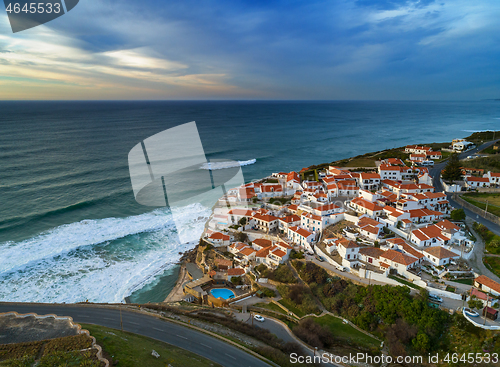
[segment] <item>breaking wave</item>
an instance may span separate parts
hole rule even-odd
[[[175,265],[183,252],[193,248],[201,235],[211,210],[199,204],[193,204],[182,209],[180,229],[175,226],[168,208],[163,208],[139,215],[123,218],[109,218],[94,220],[87,220],[60,226],[23,241],[0,243],[0,251],[2,258],[0,264],[0,301],[21,302],[78,302],[88,300],[92,302],[120,302],[136,289],[153,282],[160,276]],[[177,231],[188,235],[189,243],[179,243]]]
[[[200,168],[200,169],[211,170],[216,170],[230,168],[249,165],[254,164],[256,163],[256,159],[250,159],[252,160],[242,161],[234,161],[218,162],[214,162],[204,163]]]

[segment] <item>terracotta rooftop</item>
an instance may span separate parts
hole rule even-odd
[[[500,293],[500,284],[489,278],[483,275],[481,275],[475,279],[475,282],[484,285],[489,288],[499,293]]]
[[[455,257],[459,257],[459,255],[453,252],[448,250],[445,248],[441,246],[435,246],[424,249],[423,251],[434,257],[441,259],[451,258]]]

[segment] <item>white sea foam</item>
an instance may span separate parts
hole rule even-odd
[[[200,169],[211,170],[215,170],[224,169],[254,164],[256,163],[256,159],[250,159],[252,160],[242,161],[234,161],[218,162],[214,162],[204,163],[200,168]]]
[[[30,239],[16,243],[10,242],[0,244],[0,301],[41,302],[75,302],[88,300],[95,302],[120,302],[134,290],[146,284],[156,281],[158,276],[174,266],[180,257],[179,253],[192,248],[202,232],[210,210],[198,204],[194,204],[184,208],[182,226],[179,230],[190,234],[190,243],[178,244],[176,228],[167,209],[158,209],[151,212],[126,218],[109,218],[97,220],[89,220],[58,227]]]

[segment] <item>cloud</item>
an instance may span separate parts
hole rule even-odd
[[[82,2],[70,13],[45,25],[15,34],[11,33],[5,16],[0,16],[0,98],[23,98],[21,91],[24,85],[26,98],[118,99],[123,98],[229,99],[236,98],[296,98],[300,99],[385,98],[426,99],[429,90],[439,90],[443,97],[462,95],[477,98],[478,94],[470,90],[483,91],[484,97],[493,90],[485,79],[498,80],[499,28],[500,5],[496,1],[472,2],[461,0],[393,0],[273,2],[252,2],[221,0],[170,2],[147,0],[138,3],[127,0],[96,0]]]

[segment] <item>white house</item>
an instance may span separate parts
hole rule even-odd
[[[301,216],[301,227],[313,232],[322,231],[328,224],[328,217],[324,217],[312,214],[313,213],[302,213]]]
[[[343,239],[340,239],[337,245],[337,250],[342,259],[345,259],[349,261],[354,260],[359,260],[358,254],[359,254],[360,247],[356,242],[349,240],[345,238],[341,238]]]
[[[246,272],[245,269],[241,268],[231,268],[227,270],[227,280],[230,281],[232,277],[239,277],[245,275]]]
[[[373,247],[368,247],[364,248],[361,248],[358,253],[359,255],[360,260],[377,267],[381,266],[380,265],[380,257],[384,252],[382,249]]]
[[[386,246],[392,249],[403,252],[418,259],[418,262],[421,263],[425,256],[424,256],[422,252],[419,251],[405,241],[401,238],[392,238],[387,240],[386,242]]]
[[[253,217],[254,222],[254,226],[259,230],[264,231],[262,232],[268,233],[278,228],[279,217],[278,219],[277,217],[270,215],[264,215],[256,213]]]
[[[391,268],[395,269],[399,274],[404,275],[404,272],[410,269],[415,267],[418,263],[418,259],[408,254],[403,253],[395,250],[389,249],[383,253],[380,257],[380,261],[385,263]]]
[[[410,155],[410,160],[413,162],[422,162],[426,160],[427,158],[426,154],[421,154],[413,153],[411,154]]]
[[[460,152],[469,148],[474,147],[474,143],[465,141],[457,141],[452,144],[453,150]]]
[[[239,224],[239,221],[243,218],[247,218],[247,224],[251,220],[253,212],[251,210],[235,208],[231,209],[228,213],[228,218],[227,222],[233,224],[233,225],[238,224]]]
[[[289,227],[287,235],[290,240],[290,241],[294,243],[310,250],[311,248],[310,244],[311,244],[314,238],[314,234],[305,229],[298,227]]]
[[[368,238],[373,241],[377,241],[384,225],[381,223],[369,217],[363,216],[358,222],[357,226],[359,227],[360,234]]]
[[[352,180],[342,180],[344,181],[339,181],[337,182],[338,194],[340,196],[346,196],[351,197],[358,196],[359,192],[359,188],[357,185],[356,181]]]
[[[411,168],[404,166],[395,166],[384,164],[379,164],[378,170],[381,180],[403,180],[411,178],[413,176],[413,172]]]
[[[410,220],[414,223],[420,223],[431,222],[436,221],[442,219],[443,215],[443,213],[425,208],[421,209],[417,209],[409,210],[410,218]]]
[[[299,226],[301,223],[301,219],[299,216],[295,215],[287,215],[289,216],[281,217],[279,219],[279,229],[281,233],[287,233],[288,228],[291,227]]]
[[[381,178],[380,174],[376,173],[368,173],[362,172],[364,173],[360,173],[359,177],[357,180],[360,188],[366,190],[377,190],[380,186]]]
[[[491,186],[496,186],[500,185],[500,173],[496,173],[489,171],[488,172],[484,177],[486,177],[489,179],[490,185]]]
[[[252,248],[248,244],[240,242],[235,242],[228,246],[228,249],[230,253],[236,254],[242,250],[246,248]]]
[[[327,216],[332,214],[341,212],[342,208],[333,203],[328,203],[330,204],[325,204],[312,209],[312,213],[316,215],[323,216]]]
[[[264,248],[269,248],[273,246],[273,241],[263,238],[257,238],[252,241],[252,248],[253,248],[258,251],[259,251]]]
[[[477,188],[486,187],[490,187],[490,179],[487,177],[482,177],[466,176],[464,180],[465,182],[465,187],[473,189]]]
[[[283,263],[284,262],[288,259],[288,253],[284,251],[280,248],[277,246],[273,246],[269,251],[268,255],[267,256],[267,260],[266,260],[270,265],[274,266],[278,266],[278,265]]]
[[[255,260],[255,256],[257,252],[256,250],[250,247],[248,247],[243,249],[236,254],[236,257],[240,259],[242,263],[248,264],[250,261]]]
[[[358,197],[351,200],[350,205],[352,209],[359,213],[361,213],[366,214],[372,218],[378,217],[378,216],[382,215],[383,211],[383,207],[380,206],[374,203],[368,201],[360,197]]]
[[[446,265],[453,259],[461,257],[460,255],[448,250],[441,246],[432,246],[423,250],[423,253],[427,259],[431,262],[436,266]]]
[[[475,279],[474,282],[475,287],[487,293],[490,293],[495,296],[500,296],[500,284],[487,277],[483,275],[481,275]]]
[[[212,243],[215,247],[218,247],[229,246],[230,242],[230,236],[224,234],[220,232],[214,232],[207,237],[208,241]]]

